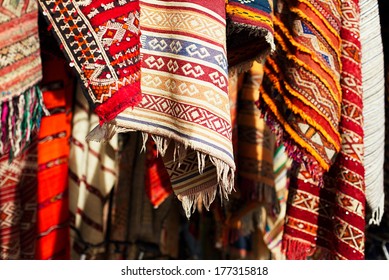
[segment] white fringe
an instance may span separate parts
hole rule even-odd
[[[382,194],[381,197],[378,208],[372,209],[373,210],[371,219],[369,221],[369,225],[371,225],[373,224],[378,226],[381,223],[384,212],[385,196],[386,195]]]
[[[234,190],[234,170],[227,164],[221,160],[199,151],[197,151],[198,167],[199,174],[203,173],[206,163],[207,156],[216,169],[217,179],[217,184],[198,193],[177,195],[178,199],[182,202],[182,206],[185,211],[187,217],[190,218],[191,214],[198,208],[198,203],[201,202],[208,211],[211,204],[214,200],[218,191],[220,195],[221,201],[228,200],[228,196]],[[171,142],[174,141],[173,158],[174,161],[178,160],[178,164],[180,165],[186,157],[189,144],[184,144],[166,137],[142,132],[143,144],[140,152],[146,151],[146,144],[148,137],[152,137],[156,145],[157,150],[159,155],[164,156]],[[111,123],[95,127],[88,135],[86,141],[108,141],[118,130],[115,124]],[[122,128],[121,132],[135,131],[132,129],[128,129]]]
[[[209,209],[211,204],[214,200],[218,189],[217,185],[214,186],[206,189],[201,192],[193,194],[183,196],[179,195],[177,196],[178,198],[181,202],[187,218],[189,219],[191,215],[192,214],[196,211],[197,207],[197,201],[201,200],[202,201],[205,208],[209,211]]]
[[[104,123],[102,126],[98,125],[86,136],[86,141],[88,142],[92,141],[105,143],[112,139],[112,138],[117,132],[117,127],[115,124],[111,123]]]

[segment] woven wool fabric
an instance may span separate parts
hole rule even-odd
[[[298,166],[290,186],[290,190],[283,243],[287,258],[298,259],[304,259],[310,256],[314,258],[339,259],[364,259],[365,195],[363,157],[363,142],[362,87],[361,60],[361,49],[359,35],[359,28],[360,12],[357,0],[341,4],[342,18],[341,24],[342,52],[341,59],[342,67],[341,76],[342,98],[342,110],[340,124],[340,131],[342,138],[341,150],[329,172],[325,175],[324,187],[320,187],[318,182],[303,165]]]
[[[138,130],[152,135],[160,154],[164,157],[164,162],[170,176],[174,192],[181,200],[188,216],[196,206],[195,201],[201,197],[207,208],[214,199],[218,188],[223,198],[232,191],[235,166],[231,141],[232,135],[228,91],[228,75],[226,51],[225,1],[152,1],[140,1],[141,11],[140,26],[142,33],[142,77],[141,82],[143,98],[141,103],[133,109],[127,109],[116,118],[117,126],[131,130]]]
[[[38,1],[54,32],[70,63],[77,73],[82,82],[85,91],[85,95],[100,119],[100,124],[112,120],[118,113],[131,106],[135,106],[141,99],[140,91],[139,16],[139,1],[109,1],[103,0],[71,1],[41,0]]]
[[[304,162],[310,173],[319,179],[323,173],[329,169],[333,162],[335,155],[339,152],[341,140],[339,130],[341,98],[340,75],[341,66],[340,59],[341,40],[339,35],[340,31],[340,16],[339,1],[321,1],[304,0],[300,1],[278,1],[274,19],[275,29],[275,39],[277,50],[267,61],[265,65],[265,76],[262,85],[258,105],[264,114],[267,122],[277,136],[278,141],[283,141],[290,157],[299,162]]]
[[[17,157],[10,163],[7,155],[0,157],[0,252],[0,260],[29,260],[34,259],[35,253],[36,229],[36,215],[37,201],[36,202],[37,182],[36,141],[34,139],[27,149]]]
[[[342,108],[342,116],[340,124],[340,129],[342,137],[342,149],[328,175],[328,176],[337,180],[334,182],[328,181],[331,186],[335,183],[336,186],[335,209],[333,222],[334,242],[333,256],[337,259],[350,259],[348,260],[364,259],[365,241],[365,189],[364,148],[363,95],[362,84],[360,28],[360,9],[358,0],[343,2],[341,6],[342,14],[342,27],[341,31],[342,43],[342,62],[341,83],[343,95]]]
[[[363,129],[365,133],[364,142],[364,149],[365,155],[364,159],[366,191],[366,197],[368,204],[372,210],[373,216],[369,223],[380,224],[384,210],[384,171],[383,167],[384,163],[384,155],[385,137],[384,133],[385,119],[385,90],[384,63],[378,2],[375,0],[360,0],[361,18],[361,33],[362,55],[362,71],[363,101],[364,105],[363,109],[364,125]]]
[[[24,148],[29,141],[33,130],[38,127],[42,113],[42,98],[40,90],[35,86],[42,78],[40,50],[38,31],[38,7],[36,1],[23,0],[25,1],[0,1],[0,125],[0,156],[9,153],[13,156],[17,156]]]
[[[240,72],[249,70],[254,60],[261,62],[275,49],[273,33],[274,34],[272,17],[273,15],[273,1],[267,0],[226,0],[227,26],[227,54],[229,65],[229,69],[233,71],[235,69]]]
[[[275,207],[277,203],[274,186],[273,159],[275,143],[274,136],[265,122],[260,116],[260,112],[255,104],[263,75],[262,65],[256,62],[246,74],[243,84],[239,93],[239,98],[237,128],[238,132],[237,169],[238,180],[237,187],[247,199],[263,202]]]
[[[83,95],[79,84],[76,91],[76,98],[74,110],[74,115],[72,123],[72,136],[70,145],[69,174],[68,180],[69,184],[70,210],[71,220],[71,259],[80,259],[81,257],[91,259],[97,258],[98,254],[103,252],[105,248],[104,243],[106,231],[105,228],[106,217],[105,219],[104,209],[110,193],[117,181],[117,160],[118,138],[116,134],[108,143],[88,142],[85,140],[88,132],[99,123],[99,117],[91,110],[87,101]]]
[[[45,73],[41,84],[45,106],[49,111],[51,115],[43,117],[38,136],[37,152],[38,170],[37,207],[36,246],[35,259],[45,260],[52,259],[70,259],[69,216],[68,168],[69,146],[69,141],[71,130],[73,81],[73,77],[70,74],[65,59],[43,56],[43,72]]]

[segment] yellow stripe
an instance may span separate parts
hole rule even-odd
[[[316,14],[326,26],[335,37],[341,42],[340,31],[337,31],[328,21],[309,1],[303,0],[299,1],[307,5],[312,11],[312,12]],[[290,11],[291,11],[297,14],[302,18],[310,22],[319,32],[320,28],[315,23],[310,21],[310,19],[307,15],[302,12],[304,11],[294,7],[290,7]],[[339,9],[339,14],[341,14],[341,12]],[[323,35],[322,33],[323,37],[326,37]],[[337,6],[340,7],[340,6],[341,5]]]
[[[304,46],[296,42],[290,34],[288,30],[281,22],[277,21],[276,25],[280,28],[284,35],[289,39],[290,43],[301,51],[305,52],[311,56],[312,60],[316,62],[324,72],[325,71],[333,80],[336,88],[340,94],[339,93],[340,97],[342,92],[340,84],[340,78],[335,77],[333,73],[326,67],[322,63],[314,54],[315,53]],[[288,54],[287,57],[306,69],[320,79],[323,84],[328,88],[333,98],[337,104],[339,109],[338,112],[340,116],[341,111],[340,110],[340,105],[341,107],[340,101],[333,91],[331,87],[326,80],[322,79],[320,75],[319,75],[312,69],[306,65],[295,56],[294,55]],[[281,46],[286,53],[289,53],[286,44],[280,35],[276,31],[274,36]],[[340,53],[338,58],[340,60]],[[339,65],[343,65],[340,62]]]
[[[232,15],[238,14],[240,17],[254,21],[267,23],[271,28],[273,25],[272,17],[255,13],[253,13],[253,11],[239,7],[234,6],[230,5],[227,5],[226,10],[228,14],[234,14]]]
[[[324,161],[322,157],[305,141],[295,132],[293,128],[289,126],[289,124],[285,121],[283,117],[279,112],[276,105],[275,105],[273,101],[265,91],[263,87],[261,87],[261,95],[263,99],[266,103],[267,105],[276,117],[285,130],[297,144],[304,148],[317,160],[319,164],[325,171],[329,170],[330,165]]]
[[[319,111],[318,111],[316,107],[312,108],[319,114],[327,121],[334,132],[338,137],[338,142],[335,141],[326,131],[322,129],[322,126],[319,126],[310,116],[306,115],[304,111],[294,105],[286,95],[279,82],[279,78],[272,74],[269,69],[265,69],[266,74],[270,80],[274,83],[276,88],[281,94],[284,100],[287,105],[293,112],[298,114],[312,126],[322,133],[323,135],[335,148],[338,152],[340,149],[341,137],[339,132],[334,127],[330,121]],[[293,93],[294,91],[285,81],[283,78],[283,83],[287,91]],[[273,66],[277,66],[272,59],[268,59],[269,64]],[[294,93],[297,94],[299,93]]]

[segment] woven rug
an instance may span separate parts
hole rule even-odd
[[[342,16],[342,27],[341,31],[342,43],[342,62],[341,83],[343,95],[342,106],[342,116],[340,124],[340,129],[342,137],[342,149],[328,175],[330,177],[335,179],[336,190],[333,232],[334,232],[333,250],[333,254],[336,259],[340,259],[357,260],[364,259],[365,241],[365,180],[364,157],[364,127],[363,112],[364,102],[362,85],[360,23],[360,8],[358,0],[343,2],[341,6]],[[332,187],[334,182],[329,181]]]
[[[330,170],[326,175],[324,181],[324,186],[309,172],[303,164],[295,163],[295,168],[289,191],[287,215],[283,240],[283,245],[287,258],[294,259],[306,259],[307,257],[323,259],[364,259],[365,196],[364,189],[363,144],[362,85],[361,62],[361,49],[359,35],[359,25],[360,15],[358,1],[350,1],[341,4],[341,30],[342,46],[341,61],[342,65],[341,78],[342,97],[341,118],[339,126],[342,139],[341,150]]]
[[[41,85],[45,105],[51,115],[43,117],[38,136],[37,152],[38,170],[37,176],[38,180],[37,199],[37,229],[35,259],[45,260],[52,259],[70,259],[69,216],[68,168],[69,146],[69,140],[71,132],[71,122],[72,114],[71,112],[74,88],[73,84],[74,80],[69,71],[65,59],[43,55],[43,72],[45,72]]]
[[[36,142],[34,139],[27,149],[17,157],[10,163],[7,155],[0,157],[0,252],[0,260],[29,260],[34,259],[35,253],[36,229],[37,187],[37,173]]]
[[[77,86],[75,99],[74,114],[72,122],[72,134],[70,146],[69,167],[69,175],[68,179],[69,185],[70,209],[71,221],[71,259],[96,259],[105,249],[106,221],[107,214],[105,210],[110,193],[117,182],[118,148],[118,136],[114,135],[108,143],[86,142],[86,136],[90,130],[99,123],[99,117],[91,110],[87,101],[83,96],[80,85]]]
[[[10,153],[11,158],[21,153],[29,141],[33,130],[39,127],[40,120],[42,113],[42,98],[41,93],[36,86],[42,77],[40,51],[38,31],[38,7],[36,1],[23,0],[23,1],[2,1],[0,3],[0,125],[0,155],[2,155]]]
[[[324,171],[328,171],[340,149],[341,140],[339,129],[341,98],[340,75],[341,65],[340,58],[341,40],[339,36],[340,30],[339,1],[319,1],[305,0],[303,1],[278,1],[274,19],[277,52],[267,59],[265,66],[265,75],[260,92],[258,105],[264,114],[268,124],[277,136],[278,142],[283,142],[290,157],[297,161],[306,165],[308,171],[316,178],[320,178]]]
[[[87,98],[93,109],[99,116],[101,125],[106,122],[112,120],[116,115],[127,107],[134,106],[141,100],[140,87],[139,20],[139,1],[107,1],[103,0],[73,1],[40,0],[39,3],[43,13],[57,37],[59,43],[67,57],[69,64],[77,74],[81,81]]]
[[[361,18],[361,33],[362,55],[362,74],[363,100],[364,106],[363,110],[364,124],[363,128],[365,133],[364,142],[364,149],[365,155],[364,160],[365,172],[366,194],[367,203],[372,210],[372,219],[368,222],[376,224],[380,224],[384,210],[384,168],[383,170],[384,160],[385,132],[383,128],[385,125],[385,91],[384,62],[378,2],[375,0],[360,0]]]
[[[151,134],[159,152],[164,158],[165,165],[170,176],[174,192],[181,199],[188,217],[195,208],[197,200],[201,197],[207,208],[213,200],[219,188],[222,198],[232,191],[235,166],[231,138],[231,129],[228,90],[228,73],[226,51],[225,1],[220,0],[211,2],[207,1],[140,1],[141,11],[140,27],[142,31],[142,77],[141,82],[143,98],[138,107],[126,110],[116,118],[117,125],[123,128],[142,131],[147,138],[147,133]]]

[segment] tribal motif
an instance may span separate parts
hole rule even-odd
[[[341,149],[329,171],[324,177],[324,183],[317,180],[304,165],[296,166],[289,190],[289,197],[283,244],[287,257],[293,259],[304,259],[310,257],[317,259],[364,259],[365,197],[365,191],[363,157],[363,134],[361,55],[361,47],[359,39],[359,22],[360,12],[357,0],[353,1],[343,2],[339,8],[341,12],[341,62],[340,81],[342,96],[341,116],[339,124],[339,130],[341,137]]]
[[[317,178],[332,165],[335,155],[340,151],[340,140],[339,127],[341,94],[340,81],[340,47],[339,28],[340,16],[337,1],[331,1],[327,4],[316,1],[303,1],[288,3],[282,1],[278,3],[278,9],[274,18],[276,43],[279,47],[277,52],[267,60],[265,67],[265,76],[258,104],[266,116],[268,123],[278,135],[278,141],[284,141],[289,155],[294,159],[305,164],[310,172]]]
[[[141,99],[140,90],[140,56],[139,5],[138,1],[102,1],[76,1],[40,0],[39,2],[44,14],[51,25],[70,62],[70,66],[74,68],[82,81],[88,100],[100,118],[100,124],[114,119],[116,115],[128,107],[137,105]]]
[[[11,159],[20,155],[30,140],[30,137],[35,129],[39,127],[40,120],[42,113],[42,95],[36,84],[42,79],[41,59],[40,54],[40,44],[38,32],[38,7],[36,1],[27,0],[19,1],[12,1],[0,0],[0,155],[9,154]]]
[[[127,130],[137,130],[151,134],[159,152],[164,156],[164,161],[171,180],[173,189],[183,202],[187,215],[197,206],[194,201],[201,197],[208,208],[219,188],[224,196],[232,190],[235,165],[232,146],[232,132],[228,91],[228,74],[226,48],[225,2],[221,0],[211,2],[199,0],[195,1],[153,1],[145,0],[140,2],[142,12],[140,20],[142,51],[141,83],[143,99],[135,109],[127,109],[116,117],[116,125]]]

